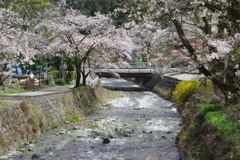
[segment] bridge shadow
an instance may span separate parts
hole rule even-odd
[[[131,87],[127,86],[129,87],[117,86],[104,86],[103,84],[103,87],[110,90],[119,91],[123,91],[134,92],[138,92],[149,91],[151,90],[145,87]]]

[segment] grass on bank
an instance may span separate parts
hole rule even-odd
[[[240,120],[236,121],[232,121],[227,113],[228,113],[227,108],[228,110],[228,106],[226,106],[222,103],[210,104],[212,103],[207,102],[206,103],[200,104],[200,111],[204,114],[207,119],[211,121],[218,131],[222,133],[227,135],[236,133],[239,134],[240,132]],[[240,136],[239,137],[240,139]]]
[[[124,96],[123,92],[119,91],[114,91],[103,88],[103,93],[101,94],[105,96],[102,97],[103,102],[107,102],[109,100],[118,98],[123,97],[124,97]]]
[[[205,83],[196,82],[196,80],[189,81],[185,81],[181,82],[177,85],[176,89],[173,93],[173,98],[179,102],[180,104],[187,103],[189,99],[193,94],[200,99],[200,104],[197,104],[197,109],[201,115],[203,115],[208,122],[204,124],[200,124],[205,122],[201,121],[203,120],[197,121],[191,120],[190,124],[194,124],[199,127],[188,127],[190,128],[185,138],[187,145],[191,145],[191,144],[195,145],[195,150],[191,152],[197,152],[197,154],[195,155],[204,156],[200,154],[202,153],[198,153],[199,149],[198,146],[206,145],[207,144],[202,144],[204,140],[200,138],[196,138],[196,135],[200,137],[207,133],[201,133],[202,126],[203,126],[209,123],[216,129],[211,131],[210,126],[205,128],[204,132],[209,132],[204,139],[207,139],[218,135],[222,135],[223,139],[219,139],[219,143],[217,148],[212,148],[212,153],[222,155],[217,152],[221,151],[223,153],[228,153],[228,159],[233,160],[240,158],[240,122],[239,118],[235,118],[240,116],[238,112],[236,112],[240,107],[239,103],[233,106],[226,105],[223,101],[222,95],[218,91],[208,79]],[[199,157],[191,157],[198,159],[204,159]],[[193,117],[198,115],[192,115]],[[216,140],[214,143],[218,143]],[[200,141],[196,143],[199,139]],[[207,146],[204,147],[207,148]]]
[[[26,90],[19,88],[8,89],[3,91],[0,91],[0,95],[11,94],[21,93],[32,92],[40,90],[46,88],[51,87],[53,86],[41,86],[39,87],[38,87],[34,89],[30,90]]]
[[[98,129],[100,127],[96,124],[92,124],[88,126],[88,129]]]
[[[25,90],[21,88],[13,88],[2,91],[0,89],[0,95],[13,94],[19,93],[23,93],[32,92],[40,90],[47,88],[61,86],[61,87],[64,86],[70,86],[74,84],[72,83],[66,83],[68,84],[60,85],[49,85],[51,86],[43,85],[37,87],[37,88],[30,90]],[[80,87],[78,88],[81,88],[88,87],[85,85]]]
[[[17,102],[3,100],[0,100],[0,107],[7,107],[12,105],[16,103]]]
[[[217,132],[221,133],[226,139],[223,141],[227,142],[225,144],[225,146],[231,147],[233,148],[233,152],[232,152],[230,157],[228,158],[231,160],[239,159],[240,157],[240,120],[233,120],[230,113],[232,112],[232,108],[235,108],[232,106],[227,106],[222,103],[211,104],[208,102],[204,103],[199,105],[200,109],[205,115],[206,119],[208,119],[217,130]]]

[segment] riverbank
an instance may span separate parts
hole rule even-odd
[[[240,139],[239,132],[240,134],[239,112],[240,104],[238,103],[234,105],[227,105],[224,101],[223,95],[214,87],[210,85],[201,84],[201,86],[190,96],[182,103],[178,105],[178,109],[180,113],[184,120],[184,124],[182,129],[178,136],[178,145],[182,150],[186,159],[207,160],[211,160],[215,159],[220,160],[236,160],[240,159]]]
[[[52,129],[56,128],[65,123],[67,123],[80,120],[83,115],[90,114],[100,106],[99,103],[101,102],[103,89],[101,85],[97,85],[96,87],[89,87],[64,91],[34,95],[1,95],[0,114],[1,114],[0,121],[0,155],[10,150],[14,150],[25,143],[31,141],[38,138],[42,133]]]
[[[166,160],[181,160],[181,155],[178,148],[175,143],[176,137],[182,126],[182,121],[173,103],[162,98],[156,94],[148,91],[143,92],[135,91],[123,91],[119,92],[107,90],[109,94],[104,94],[104,98],[109,100],[101,105],[101,109],[96,111],[92,114],[83,117],[81,121],[76,122],[63,125],[42,135],[37,143],[29,143],[18,149],[18,151],[24,152],[2,157],[5,160],[29,160],[36,159],[40,160],[81,159],[108,160],[120,159],[143,160],[149,159],[153,160],[157,159]],[[137,84],[119,79],[106,79],[101,81],[103,86],[108,85],[112,86],[116,85],[121,87],[133,87]]]
[[[184,159],[188,160],[192,159],[201,160],[236,160],[240,159],[240,138],[239,134],[240,130],[240,122],[239,124],[240,110],[239,112],[240,105],[239,103],[235,105],[228,106],[223,102],[224,98],[220,91],[215,87],[208,81],[203,81],[198,89],[194,93],[189,95],[183,102],[177,104],[177,108],[182,117],[184,122],[183,127],[177,137],[177,144],[183,153]],[[151,79],[145,80],[142,84],[147,87],[151,88],[152,90],[165,98],[170,99],[172,98],[172,92],[174,89],[174,87],[163,81],[160,76],[156,76]]]

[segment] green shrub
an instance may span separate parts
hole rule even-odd
[[[209,119],[217,129],[219,131],[223,133],[229,134],[230,135],[234,133],[239,133],[240,125],[240,121],[233,121],[235,122],[229,121],[229,120],[228,116],[225,114],[217,111],[215,112],[210,112],[206,114],[207,119]]]
[[[81,116],[79,115],[72,115],[72,121],[77,121],[81,120]]]
[[[81,120],[81,116],[79,115],[69,115],[67,119],[66,117],[66,121],[72,122]]]
[[[65,84],[69,85],[73,83],[68,79],[66,79],[65,82]]]
[[[176,88],[173,92],[173,99],[179,102],[182,102],[188,97],[195,92],[196,89],[200,86],[200,82],[196,80],[189,80],[187,81],[182,81],[178,84],[177,84]]]
[[[219,128],[224,128],[223,126],[226,124],[227,120],[227,116],[224,114],[220,112],[216,111],[214,112],[210,112],[206,114],[206,118],[210,120],[216,128],[221,129]]]
[[[57,70],[52,70],[48,72],[48,75],[51,75],[55,78],[57,78],[59,74],[59,71]]]
[[[200,112],[204,113],[206,118],[211,121],[214,126],[216,127],[219,132],[231,135],[232,134],[237,133],[237,134],[239,133],[240,125],[240,121],[231,121],[229,117],[225,112],[226,112],[225,105],[221,103],[209,104],[209,102],[205,102],[207,103],[200,104]]]
[[[211,80],[207,80],[206,82],[206,86],[210,88],[213,88],[214,86],[213,82]]]
[[[55,83],[57,84],[55,85],[62,85],[60,86],[65,85],[65,80],[62,78],[58,79],[57,79]]]
[[[71,74],[70,79],[70,80],[74,80],[76,76],[76,71],[70,71],[70,76]]]
[[[203,113],[211,112],[218,111],[224,107],[225,106],[221,103],[210,104],[209,102],[204,102],[206,103],[203,103],[199,105],[200,107],[200,112]]]

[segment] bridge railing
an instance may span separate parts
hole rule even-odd
[[[102,75],[104,73],[108,73],[113,75],[122,74],[155,74],[160,72],[159,68],[153,67],[150,63],[146,62],[138,63],[140,62],[130,62],[129,65],[116,67],[106,66],[92,66],[92,71],[99,75]]]
[[[154,67],[148,68],[129,68],[131,67],[127,68],[127,67],[125,68],[98,68],[94,69],[94,72],[97,73],[105,72],[116,73],[150,73],[152,74],[160,72],[158,71],[160,70]]]
[[[151,63],[145,62],[140,63],[138,62],[130,62],[128,68],[134,68],[132,69],[137,68],[152,68]]]
[[[129,62],[128,65],[124,66],[119,66],[118,70],[119,69],[126,69],[130,68],[134,69],[139,68],[153,68],[151,65],[151,63],[145,62],[140,63],[136,62]],[[94,65],[90,67],[93,69],[115,69],[117,68],[112,68],[110,65],[109,67],[103,66],[94,66]],[[88,68],[87,66],[86,68]]]
[[[92,86],[96,86],[97,85],[99,81],[99,77],[93,72],[91,72],[89,76],[90,76],[92,80],[90,82],[91,87]]]

